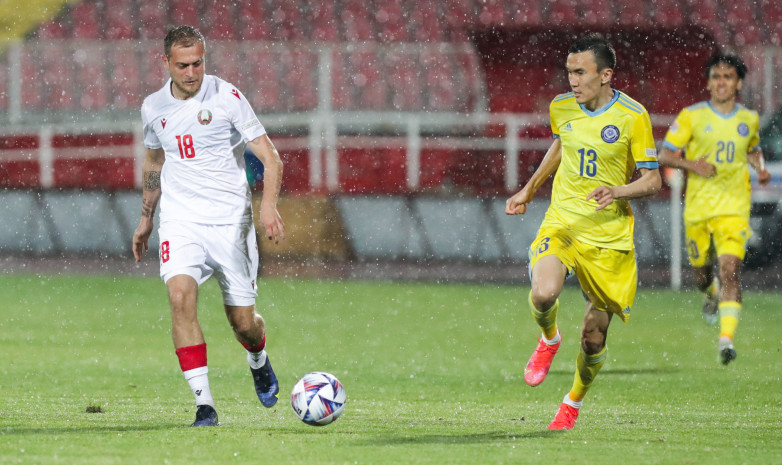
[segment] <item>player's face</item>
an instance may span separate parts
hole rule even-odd
[[[179,99],[187,99],[193,97],[199,92],[204,76],[204,48],[202,43],[198,42],[195,45],[188,47],[174,45],[171,49],[171,56],[167,59],[163,57],[173,82],[172,94]]]
[[[738,78],[736,68],[725,63],[718,63],[712,67],[709,73],[709,77],[707,87],[711,95],[711,100],[715,103],[729,103],[736,98],[736,96],[742,85],[742,80]]]
[[[591,50],[589,51],[568,54],[566,65],[569,83],[574,94],[577,102],[584,105],[591,110],[596,103],[603,85],[609,83],[612,71],[609,67],[599,72],[594,54]]]

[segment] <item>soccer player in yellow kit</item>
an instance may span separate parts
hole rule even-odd
[[[605,360],[607,330],[614,315],[627,322],[638,284],[633,238],[633,215],[628,200],[653,194],[659,190],[661,182],[649,115],[642,105],[610,86],[617,55],[611,45],[599,34],[589,34],[577,40],[569,50],[566,65],[571,92],[557,96],[550,105],[551,128],[555,139],[540,165],[527,184],[506,202],[506,214],[523,214],[536,191],[550,175],[556,172],[550,206],[529,251],[532,288],[529,297],[530,309],[543,334],[525,369],[525,381],[532,386],[541,384],[562,341],[557,325],[558,298],[567,276],[575,273],[586,299],[586,309],[573,384],[548,428],[552,430],[573,429],[584,397]],[[637,168],[641,176],[630,181]]]
[[[771,177],[765,166],[758,135],[759,118],[757,113],[735,102],[748,68],[739,56],[718,54],[712,57],[706,65],[707,88],[711,94],[709,100],[684,108],[679,114],[667,133],[659,161],[665,165],[686,170],[688,174],[684,213],[685,231],[689,259],[694,271],[695,284],[705,295],[702,311],[704,318],[711,324],[716,324],[719,312],[720,334],[718,344],[719,361],[726,365],[736,358],[733,340],[741,309],[740,273],[747,241],[752,233],[749,223],[751,200],[751,188],[748,163],[758,172],[758,180],[761,185],[767,185]],[[719,270],[719,280],[714,280],[712,260],[716,253]]]

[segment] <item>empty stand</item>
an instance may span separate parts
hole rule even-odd
[[[308,18],[305,22],[311,26],[311,30],[310,39],[316,41],[334,42],[339,40],[339,30],[337,17],[334,10],[334,2],[313,2],[310,7]]]
[[[130,110],[137,111],[141,104],[143,97],[140,87],[140,80],[137,54],[136,49],[132,43],[123,42],[112,47],[107,53],[107,59],[110,70],[109,74],[113,83],[111,87],[112,92],[111,107],[116,110]],[[162,87],[162,80],[160,84]]]
[[[189,0],[169,0],[170,8],[169,7],[170,21],[172,25],[189,25],[197,27],[201,26],[201,18],[203,17],[203,13],[199,7],[202,3]]]
[[[579,10],[585,24],[593,26],[603,26],[612,25],[615,20],[613,6],[611,1],[601,0],[579,0]]]
[[[254,47],[245,47],[244,54],[246,61],[248,79],[239,84],[254,110],[260,113],[280,111],[283,107],[280,97],[280,89],[279,84],[281,80],[277,73],[277,66],[278,54],[271,50]]]
[[[70,12],[70,20],[73,30],[72,37],[78,39],[97,39],[102,38],[103,27],[99,26],[98,9],[95,3],[91,2],[82,2],[75,5]]]
[[[105,4],[105,13],[103,22],[105,25],[104,38],[112,40],[123,39],[131,39],[137,36],[137,27],[139,20],[136,15],[137,8],[132,5],[132,0],[114,0],[108,4]]]
[[[551,0],[549,3],[549,13],[548,22],[553,25],[564,26],[574,26],[580,24],[580,20],[578,10],[578,0]]]
[[[426,109],[437,111],[458,111],[459,107],[456,97],[456,88],[459,84],[454,81],[456,76],[454,72],[450,56],[441,52],[435,47],[428,47],[423,52],[421,56],[421,64],[424,71],[427,90],[427,100]]]
[[[378,39],[387,42],[404,42],[408,40],[407,24],[408,24],[407,12],[403,0],[387,0],[376,5],[376,10],[374,13],[374,19],[377,25],[378,33]]]
[[[628,27],[652,26],[653,22],[649,14],[649,3],[645,2],[635,1],[629,2],[617,2],[616,7],[617,22],[623,26]]]
[[[344,110],[353,110],[355,107],[354,99],[352,93],[354,87],[351,81],[352,76],[345,53],[338,49],[332,49],[331,54],[331,67],[330,71],[331,83],[331,103],[332,109],[339,111]]]
[[[684,0],[657,0],[651,3],[654,12],[653,23],[665,27],[672,28],[676,28],[685,24],[685,9],[686,5]],[[706,15],[709,16],[713,14],[707,10]]]
[[[410,22],[411,34],[414,41],[421,42],[439,42],[444,40],[444,33],[441,21],[441,15],[440,2],[436,0],[423,0],[418,2],[413,2]]]
[[[258,2],[251,0],[243,0],[240,5],[239,20],[239,39],[246,40],[267,40],[271,38],[271,32],[269,28],[270,21],[266,17],[266,8],[263,2]]]
[[[237,24],[234,8],[234,3],[230,2],[208,2],[203,20],[209,25],[203,33],[212,40],[235,40],[239,35],[234,24]]]
[[[295,111],[310,111],[316,109],[318,104],[317,85],[317,70],[318,56],[314,52],[304,49],[284,49],[279,56],[279,62],[284,78],[282,82],[283,86],[283,99],[288,110]]]
[[[515,26],[538,26],[542,24],[542,10],[539,1],[535,0],[507,0],[507,6],[509,10],[510,25]]]
[[[338,15],[342,28],[342,39],[348,41],[367,41],[376,39],[372,17],[367,4],[364,0],[341,0],[341,10]]]
[[[419,67],[417,53],[413,50],[397,46],[387,53],[385,63],[389,86],[392,94],[391,99],[393,109],[404,111],[413,111],[422,108],[423,102],[421,73]]]
[[[383,60],[374,48],[366,47],[360,47],[359,49],[349,52],[348,58],[350,77],[349,82],[353,87],[355,94],[355,108],[363,110],[383,110],[388,108],[388,97],[389,91],[383,68]]]

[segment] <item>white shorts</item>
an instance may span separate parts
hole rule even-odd
[[[160,248],[160,275],[164,282],[177,275],[188,275],[195,279],[199,286],[214,274],[222,291],[224,304],[235,306],[254,306],[257,295],[256,284],[259,258],[255,229],[253,223],[220,225],[165,221],[159,226]]]

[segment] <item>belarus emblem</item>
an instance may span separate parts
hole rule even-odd
[[[197,116],[198,120],[201,125],[205,125],[209,124],[212,120],[212,114],[210,110],[206,109],[203,109],[199,111]]]

